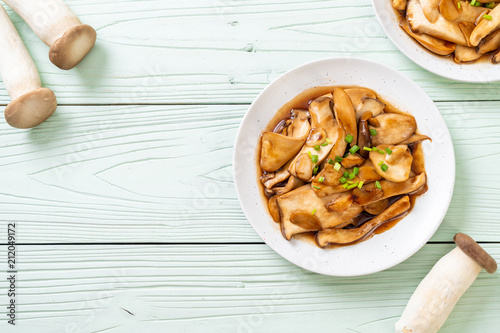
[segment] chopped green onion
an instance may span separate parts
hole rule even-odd
[[[318,181],[318,182],[322,183],[324,181],[324,177],[320,177]]]
[[[325,142],[326,140],[327,144],[331,144],[333,142],[328,138],[326,138]]]
[[[314,148],[314,150],[318,151],[322,148],[318,145],[315,145]]]
[[[461,5],[460,2],[457,2],[457,8],[460,9],[461,9]]]
[[[348,177],[351,181],[354,177],[355,178],[356,175],[354,173],[350,173],[348,176]]]
[[[342,163],[343,158],[339,156],[336,156],[335,159],[335,161],[340,163],[341,161]]]
[[[477,7],[478,7],[482,5],[480,2],[477,2],[473,5]]]
[[[354,188],[358,186],[358,183],[357,182],[353,184],[348,186],[347,189],[349,189],[349,190]]]
[[[381,185],[379,181],[376,181],[375,184],[376,188],[381,189],[382,189]]]
[[[495,3],[493,0],[492,2],[485,4],[486,9],[487,8],[492,9],[495,7]]]
[[[349,173],[350,172],[345,171],[344,173],[344,177],[348,177]]]
[[[323,147],[328,145],[328,143],[327,142],[323,142],[321,145],[322,147],[323,145]]]
[[[351,143],[353,139],[353,136],[349,134],[347,136],[346,134],[345,140],[346,142]]]
[[[381,161],[377,164],[380,166],[384,164],[384,163],[385,162]]]
[[[351,148],[350,148],[349,152],[354,155],[360,148],[358,147],[360,146],[355,145]]]
[[[361,180],[358,185],[358,188],[361,189],[364,184],[363,180],[362,182]]]
[[[385,150],[389,156],[390,155],[392,154],[392,150],[388,148],[385,148]]]
[[[347,188],[349,185],[347,183],[343,185],[343,188]]]
[[[317,163],[318,161],[318,155],[312,155],[311,160],[313,163]]]
[[[363,150],[367,151],[371,151],[374,149],[367,147],[363,147]]]
[[[312,214],[313,216],[315,214],[316,210],[317,209],[313,209]]]
[[[335,162],[334,169],[337,171],[339,171],[341,167],[341,165],[337,162]]]
[[[353,169],[353,173],[356,175],[358,175],[359,171],[359,168],[358,167],[354,167]]]
[[[316,175],[318,171],[319,167],[320,166],[316,165],[313,170],[313,174]]]
[[[482,16],[484,17],[483,18],[487,20],[492,20],[492,16],[486,14]]]
[[[372,136],[376,136],[377,135],[377,131],[374,129],[370,129],[370,133]]]
[[[344,177],[340,177],[342,178],[339,178],[339,182],[342,184],[346,183],[347,181],[348,180]]]
[[[309,157],[310,157],[311,160],[312,158],[312,153],[309,151],[307,152]]]
[[[331,158],[326,162],[332,165],[334,164],[334,162]]]
[[[347,181],[348,184],[353,184],[355,182],[351,181]]]
[[[472,0],[470,4],[471,6],[475,6],[477,0]]]
[[[322,187],[315,186],[313,185],[312,187],[318,190],[322,189],[320,188]]]
[[[387,171],[389,167],[385,164],[382,164],[381,166],[381,170],[385,172]]]

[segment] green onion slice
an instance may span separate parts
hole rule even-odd
[[[346,134],[345,140],[346,142],[351,143],[353,139],[353,136],[349,134],[347,136]]]
[[[341,167],[341,165],[337,162],[335,162],[334,169],[337,171],[339,171]]]
[[[370,129],[370,133],[372,136],[376,136],[377,135],[377,131],[374,129]]]
[[[381,185],[379,181],[376,181],[375,184],[376,188],[381,189],[382,189]]]

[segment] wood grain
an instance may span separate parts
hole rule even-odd
[[[18,221],[19,243],[142,242],[261,242],[246,220],[237,201],[232,178],[232,148],[239,123],[247,109],[245,105],[186,105],[182,106],[63,106],[45,123],[30,132],[11,129],[4,123],[0,128],[0,221]],[[500,152],[500,125],[499,102],[444,102],[437,105],[448,123],[455,146],[457,162],[457,176],[455,192],[449,212],[432,241],[450,241],[456,232],[464,232],[481,241],[498,241],[500,237],[500,225],[497,218],[500,214],[500,186],[497,174],[498,156]],[[6,230],[0,228],[0,243],[5,239]],[[435,140],[439,140],[439,133],[431,134]]]
[[[136,1],[66,0],[83,22],[92,25],[97,30],[98,40],[95,48],[77,68],[68,72],[57,69],[48,61],[48,47],[41,42],[18,16],[8,11],[40,70],[43,83],[55,92],[60,104],[85,104],[190,103],[207,104],[250,103],[261,90],[276,77],[294,67],[313,60],[328,57],[354,56],[375,60],[395,68],[415,81],[435,100],[499,100],[500,83],[478,84],[461,83],[441,78],[422,69],[401,54],[387,37],[376,19],[370,0],[359,0],[352,7],[342,0],[317,0],[313,1],[291,0],[256,0],[240,2],[230,0],[194,1],[171,0],[167,1],[147,0]],[[0,89],[0,103],[7,104],[9,99],[4,89]]]
[[[412,292],[438,259],[452,249],[453,245],[434,245],[428,245],[407,261],[389,270],[365,277],[349,278],[336,278],[310,273],[290,264],[264,245],[160,246],[46,246],[20,246],[18,250],[18,328],[25,332],[138,332],[282,332],[285,328],[291,332],[320,331],[337,332],[384,333],[393,331],[394,323],[402,312]],[[440,333],[475,332],[477,327],[494,333],[499,325],[500,297],[500,274],[489,275],[484,270],[472,286],[461,299]],[[487,244],[483,247],[500,261],[500,245]],[[0,290],[6,290],[6,279],[0,279]],[[5,295],[1,292],[0,301],[4,304]],[[1,307],[0,315],[5,316],[6,309]]]

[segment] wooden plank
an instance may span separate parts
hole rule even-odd
[[[289,69],[312,60],[328,57],[352,56],[371,59],[391,66],[413,79],[435,100],[484,100],[499,99],[500,83],[474,84],[456,82],[441,78],[420,68],[399,52],[387,37],[376,19],[370,0],[361,0],[351,7],[342,0],[318,0],[312,1],[290,0],[255,0],[235,3],[227,0],[204,1],[200,0],[187,1],[177,0],[162,1],[152,0],[133,1],[67,0],[82,21],[95,27],[98,33],[98,41],[94,50],[76,69],[68,72],[57,69],[48,61],[48,47],[41,42],[18,16],[8,10],[40,70],[43,83],[54,90],[60,104],[159,103],[249,103],[272,80]],[[5,90],[0,88],[0,103],[7,104],[9,100]]]
[[[18,246],[17,303],[17,326],[25,331],[48,332],[206,332],[291,332],[320,331],[374,333],[391,331],[414,289],[439,258],[452,249],[453,245],[427,245],[413,257],[392,269],[365,277],[349,278],[335,278],[307,272],[287,262],[264,245],[160,246]],[[459,302],[441,332],[495,332],[500,324],[500,288],[500,273],[490,275],[483,271]],[[500,261],[500,244],[486,244],[484,248]],[[7,279],[0,279],[0,303],[6,304]],[[2,318],[0,325],[2,332],[16,332]],[[6,309],[2,305],[0,312],[1,317],[6,318]]]
[[[0,220],[18,222],[19,243],[120,242],[256,242],[261,241],[246,220],[237,201],[232,178],[232,149],[238,126],[247,106],[189,106],[74,106],[60,107],[56,114],[40,127],[30,131],[13,130],[3,123],[0,128]],[[500,187],[497,175],[498,155],[500,151],[500,125],[499,102],[479,102],[474,105],[463,103],[437,103],[451,130],[455,145],[457,161],[457,177],[455,193],[450,210],[433,241],[450,241],[457,231],[466,232],[482,241],[500,241],[500,224],[496,222],[500,213]],[[0,229],[0,243],[4,242],[6,230]],[[431,134],[435,140],[439,140],[439,133]]]

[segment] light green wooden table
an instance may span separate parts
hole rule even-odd
[[[32,130],[14,130],[0,120],[0,253],[0,332],[364,332],[390,332],[417,284],[439,258],[454,247],[451,240],[456,231],[471,234],[500,262],[500,179],[498,175],[500,156],[500,83],[472,84],[449,81],[422,70],[401,54],[385,36],[368,0],[350,1],[179,0],[133,1],[67,0],[76,13],[99,32],[95,50],[75,69],[67,72],[56,69],[48,60],[48,49],[17,16],[8,10],[41,72],[42,82],[56,93],[60,108],[47,122]],[[395,68],[418,83],[433,98],[450,128],[456,151],[457,175],[454,197],[445,221],[428,244],[409,260],[387,271],[359,278],[336,278],[309,273],[287,262],[262,243],[245,218],[236,199],[231,170],[232,148],[237,128],[251,101],[272,80],[290,68],[315,59],[345,55],[371,59]],[[499,332],[500,322],[500,274],[482,273],[460,301],[441,332]],[[6,322],[7,222],[16,222],[18,243],[17,325],[13,327]],[[4,86],[0,84],[0,104],[5,105],[9,102]]]

